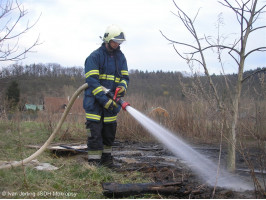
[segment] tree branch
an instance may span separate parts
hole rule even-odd
[[[243,77],[242,83],[248,79],[256,74],[260,73],[261,72],[266,72],[266,68],[262,68],[262,69],[256,71],[244,78]]]
[[[249,56],[251,54],[257,51],[261,51],[262,52],[266,51],[266,47],[261,47],[254,49],[248,52],[245,56],[245,58]]]
[[[159,30],[160,32],[163,36],[164,37],[166,37],[164,38],[173,43],[174,43],[186,46],[190,47],[197,50],[197,47],[194,46],[189,44],[175,41],[170,39],[163,34],[161,30]]]
[[[20,21],[27,15],[27,11],[25,10],[24,9],[22,5],[17,2],[17,0],[13,5],[13,1],[6,1],[5,3],[5,7],[0,8],[2,11],[0,15],[0,20],[9,17],[2,29],[0,33],[1,33],[2,37],[0,39],[0,61],[17,61],[26,58],[26,54],[31,51],[34,47],[41,44],[39,41],[39,36],[33,44],[23,50],[20,50],[19,41],[22,35],[26,34],[26,33],[36,25],[39,20],[41,16],[41,13],[40,15],[36,21],[31,25],[30,26],[29,21],[21,31],[17,31],[15,27],[18,27]],[[18,12],[18,15],[13,22],[12,17],[12,16],[16,13],[14,12]],[[15,44],[12,44],[14,40]]]

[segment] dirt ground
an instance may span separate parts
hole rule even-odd
[[[223,188],[215,188],[215,193],[213,197],[214,187],[209,186],[195,174],[190,169],[183,161],[174,156],[165,148],[161,144],[153,143],[121,142],[117,142],[113,150],[113,155],[115,160],[115,164],[119,166],[116,170],[122,173],[129,173],[132,171],[139,171],[145,174],[143,175],[150,178],[155,182],[165,183],[174,182],[182,182],[181,189],[172,193],[162,194],[164,198],[201,198],[238,199],[265,198],[265,196],[261,196],[253,191],[235,191]],[[193,148],[214,161],[218,159],[219,148],[214,146],[206,145],[198,145]],[[236,172],[245,179],[251,181],[249,170],[245,171],[239,170]],[[237,169],[247,169],[242,158],[238,154],[237,165]],[[226,165],[226,153],[222,153],[221,165]]]
[[[121,142],[116,141],[113,150],[113,155],[116,167],[114,170],[127,176],[129,174],[133,171],[137,171],[143,173],[145,177],[150,179],[152,183],[181,183],[181,184],[178,190],[174,190],[166,193],[157,193],[163,198],[171,198],[169,199],[184,198],[209,199],[209,198],[224,199],[251,199],[260,198],[265,199],[266,196],[254,190],[246,191],[236,191],[224,188],[209,186],[190,169],[183,160],[180,159],[175,156],[161,144],[157,143]],[[219,146],[207,144],[199,144],[193,146],[193,149],[206,156],[214,162],[218,162]],[[244,159],[238,153],[236,163],[237,170],[236,172],[242,179],[248,181],[253,185],[251,178],[250,171],[246,165]],[[256,165],[255,168],[259,169],[259,163],[257,158],[255,155],[261,153],[255,148],[249,152],[251,158],[253,158],[252,162]],[[78,153],[77,156],[78,161],[86,162],[87,153]],[[221,166],[226,166],[226,150],[223,150],[221,157]],[[265,181],[265,174],[261,174],[255,174],[262,182]],[[118,197],[116,198],[127,197],[131,194],[126,193],[123,195],[113,195],[110,197]],[[145,197],[143,193],[137,193],[137,198]]]

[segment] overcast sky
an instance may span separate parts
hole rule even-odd
[[[63,66],[69,67],[74,66],[84,66],[84,62],[86,58],[91,52],[99,47],[101,43],[99,36],[103,36],[106,27],[111,24],[117,24],[124,30],[127,41],[121,45],[121,49],[126,56],[129,70],[134,69],[153,71],[161,70],[166,71],[190,71],[185,62],[178,56],[172,46],[161,34],[159,30],[172,39],[178,41],[190,41],[191,37],[188,32],[179,20],[172,12],[177,13],[177,10],[172,0],[74,0],[21,0],[22,5],[27,9],[28,13],[25,21],[33,22],[40,16],[38,23],[20,41],[22,46],[31,44],[40,34],[41,45],[35,47],[35,53],[31,53],[27,55],[27,59],[23,60],[21,64],[44,63],[57,63]],[[201,8],[195,24],[200,36],[207,35],[217,35],[217,20],[220,13],[223,20],[221,31],[223,35],[232,38],[239,30],[234,14],[228,9],[222,6],[216,0],[176,0],[175,2],[192,18],[195,16],[199,8]],[[266,66],[266,53],[259,53],[247,59],[246,66],[246,70]],[[207,57],[207,62],[211,74],[214,73],[219,74],[222,68],[215,62],[217,55],[208,52]],[[266,46],[266,30],[260,32],[255,36],[251,37],[249,45],[253,47],[257,45]],[[224,61],[225,73],[232,73],[237,71],[237,67],[230,58],[225,56]],[[260,21],[265,23],[265,15],[262,15]],[[201,70],[196,63],[195,70]],[[21,22],[20,26],[24,27]]]

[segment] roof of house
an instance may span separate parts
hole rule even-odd
[[[56,113],[60,112],[64,112],[65,109],[69,102],[69,98],[59,97],[45,97],[44,100],[44,110],[48,112]],[[70,113],[84,113],[83,104],[83,99],[81,98],[77,98],[74,103],[70,111]]]

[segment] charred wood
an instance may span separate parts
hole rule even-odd
[[[127,184],[111,183],[104,183],[102,184],[103,190],[103,194],[108,197],[111,197],[116,198],[129,196],[133,195],[137,195],[150,193],[161,194],[165,195],[178,194],[181,196],[187,195],[191,193],[193,191],[185,189],[183,182],[171,182],[167,183],[131,183]]]

